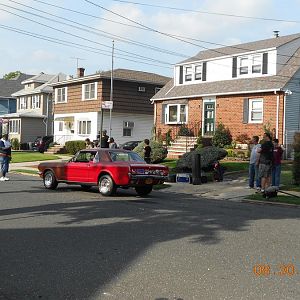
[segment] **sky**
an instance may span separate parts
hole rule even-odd
[[[84,67],[86,75],[93,74],[98,71],[106,71],[112,69],[112,56],[114,69],[121,68],[150,72],[173,77],[173,65],[204,50],[221,47],[217,44],[230,45],[271,38],[274,30],[278,30],[281,36],[300,32],[300,0],[197,0],[150,0],[134,0],[130,1],[104,0],[0,0],[0,78],[13,70],[35,75],[41,72],[52,74],[62,73],[75,76],[77,67]],[[114,43],[114,54],[111,53]]]

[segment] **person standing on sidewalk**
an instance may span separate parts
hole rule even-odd
[[[274,139],[273,144],[274,144],[273,157],[272,176],[272,186],[274,186],[279,189],[280,184],[281,166],[281,162],[283,151],[282,147],[279,145],[279,141],[278,139]]]
[[[144,142],[145,146],[143,150],[144,154],[144,159],[146,162],[146,163],[150,164],[151,162],[151,154],[152,150],[149,144],[150,144],[150,143],[149,139],[145,139]]]
[[[252,143],[253,145],[250,156],[249,169],[249,188],[254,188],[254,181],[256,184],[256,189],[259,190],[260,190],[261,186],[261,183],[258,172],[258,149],[260,149],[261,145],[257,142],[259,142],[259,137],[257,136],[253,136],[252,139]]]
[[[267,188],[271,185],[271,174],[272,170],[273,154],[273,146],[272,139],[270,133],[266,132],[264,134],[264,141],[262,144],[260,149],[258,149],[259,157],[259,176],[261,179],[261,192],[264,193]]]
[[[9,163],[11,159],[11,144],[8,139],[8,135],[6,134],[5,133],[2,137],[2,138],[0,141],[0,158],[1,170],[1,174],[0,181],[7,181],[10,179],[5,175],[8,173],[9,167]]]

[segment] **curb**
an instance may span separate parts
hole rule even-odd
[[[256,200],[244,199],[239,200],[244,203],[248,203],[262,205],[268,205],[283,206],[297,208],[299,209],[300,207],[300,205],[294,204],[285,203],[279,202],[270,201]]]

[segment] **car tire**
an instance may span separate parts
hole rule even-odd
[[[81,188],[85,191],[89,191],[91,188],[91,186],[89,185],[81,185]]]
[[[102,175],[99,180],[98,183],[98,188],[100,193],[104,196],[109,196],[113,195],[116,191],[116,187],[114,182],[110,175]]]
[[[139,186],[135,187],[135,189],[138,195],[141,196],[145,196],[152,192],[153,186],[151,185],[146,185],[144,186]]]
[[[52,189],[53,190],[57,188],[58,183],[53,172],[53,171],[48,170],[50,171],[46,171],[43,177],[44,186],[48,189]]]

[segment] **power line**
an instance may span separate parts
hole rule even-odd
[[[273,18],[259,17],[240,15],[233,14],[214,12],[209,11],[195,10],[182,8],[166,6],[161,5],[157,5],[145,3],[131,1],[119,0],[110,0],[113,1],[123,3],[133,4],[135,5],[153,7],[167,9],[172,10],[189,12],[196,13],[214,15],[229,17],[239,18],[250,19],[265,21],[285,22],[286,23],[300,23],[300,21],[296,20],[277,19]]]

